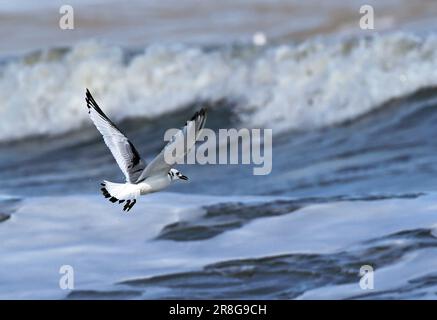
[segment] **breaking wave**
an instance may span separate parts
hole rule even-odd
[[[84,101],[85,88],[89,88],[107,113],[117,121],[127,118],[140,117],[155,119],[199,101],[233,100],[233,111],[245,126],[274,128],[275,133],[291,130],[309,130],[334,125],[355,119],[379,107],[391,99],[410,94],[418,89],[437,85],[437,37],[433,35],[421,36],[405,33],[390,34],[338,40],[312,39],[302,43],[261,47],[242,45],[207,47],[180,45],[151,45],[139,53],[91,41],[81,43],[69,49],[52,49],[4,61],[0,65],[0,142],[38,135],[55,135],[74,130],[89,124]]]

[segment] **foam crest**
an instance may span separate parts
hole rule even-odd
[[[245,126],[273,128],[275,133],[288,130],[308,130],[333,125],[356,118],[377,108],[390,99],[411,93],[420,88],[437,85],[437,38],[432,35],[421,37],[404,33],[397,33],[364,38],[329,41],[314,39],[295,45],[278,45],[265,48],[242,46],[207,48],[180,45],[166,46],[153,45],[132,56],[120,48],[101,44],[93,41],[82,43],[66,51],[53,50],[7,62],[0,66],[0,141],[44,134],[53,135],[71,131],[89,123],[84,100],[85,88],[89,88],[107,114],[116,121],[133,117],[155,118],[183,107],[195,101],[204,99],[213,101],[223,98],[236,101],[235,114],[239,115]]]

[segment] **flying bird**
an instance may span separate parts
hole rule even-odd
[[[139,196],[162,190],[169,186],[173,181],[182,180],[188,180],[188,178],[165,161],[165,152],[166,148],[171,148],[176,150],[175,158],[179,159],[187,154],[194,145],[198,137],[206,122],[206,110],[203,108],[194,114],[194,115],[181,130],[177,132],[159,154],[148,164],[143,160],[134,146],[122,132],[104,113],[98,105],[91,94],[86,88],[86,99],[89,115],[94,124],[102,135],[105,143],[111,152],[126,179],[126,183],[116,183],[104,180],[102,184],[101,193],[113,203],[123,204],[123,211],[129,211],[135,204]],[[195,140],[185,142],[187,133],[193,129]],[[175,148],[175,143],[184,143],[183,149]]]

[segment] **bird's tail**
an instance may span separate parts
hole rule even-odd
[[[100,184],[102,185],[101,191],[105,198],[106,198],[113,203],[119,202],[120,204],[125,202],[123,210],[128,211],[134,206],[136,202],[136,198],[140,196],[140,191],[137,185],[128,183],[117,183],[106,181]]]

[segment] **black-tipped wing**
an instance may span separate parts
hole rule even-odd
[[[91,119],[103,137],[106,144],[110,150],[122,172],[124,173],[127,182],[135,183],[145,168],[145,164],[139,155],[139,154],[131,142],[127,138],[106,115],[102,111],[92,96],[88,89],[86,91],[86,100],[89,113]]]
[[[176,159],[182,159],[191,149],[195,144],[198,138],[201,131],[204,127],[206,121],[207,115],[206,111],[203,107],[202,109],[194,114],[194,115],[181,130],[176,133],[163,149],[149,164],[139,177],[137,182],[141,181],[148,177],[152,175],[157,174],[163,171],[168,172],[172,165],[167,163],[165,160],[165,149],[170,148],[178,153],[178,148],[174,148],[175,144],[181,144],[185,147],[180,149],[179,154],[175,154],[174,157]],[[186,142],[186,137],[189,132],[193,132],[194,136],[193,141]]]

